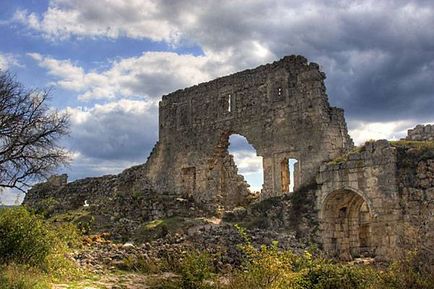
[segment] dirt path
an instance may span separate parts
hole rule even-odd
[[[68,283],[53,284],[53,289],[140,289],[153,288],[164,280],[176,277],[173,273],[151,274],[143,274],[124,272],[108,272],[103,275],[97,275],[81,280]]]

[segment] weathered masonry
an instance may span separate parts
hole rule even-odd
[[[247,70],[165,95],[160,103],[159,114],[159,140],[147,163],[147,175],[159,191],[175,192],[181,196],[212,207],[220,206],[228,208],[244,204],[249,194],[244,178],[238,175],[232,156],[228,154],[228,139],[231,134],[243,135],[255,149],[258,155],[263,157],[263,181],[262,198],[276,196],[287,192],[289,183],[287,164],[289,158],[298,160],[295,173],[295,189],[312,181],[321,163],[345,152],[354,145],[348,134],[342,109],[330,107],[323,82],[325,74],[320,71],[317,64],[308,62],[303,56],[289,56],[271,64],[264,65],[251,70]]]

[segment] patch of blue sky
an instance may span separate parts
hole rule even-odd
[[[0,3],[0,19],[4,20],[9,18],[14,15],[14,14],[17,9],[31,11],[40,14],[46,11],[49,5],[49,0],[2,0]]]

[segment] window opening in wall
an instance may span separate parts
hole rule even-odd
[[[298,166],[299,164],[297,160],[295,159],[288,158],[284,158],[281,162],[281,192],[284,193],[289,193],[294,192],[294,189],[298,187],[297,186],[299,182],[299,171]]]
[[[238,175],[243,176],[248,185],[251,192],[260,192],[262,188],[263,182],[263,171],[262,158],[261,156],[257,156],[256,151],[253,146],[249,144],[246,138],[238,134],[234,134],[229,137],[229,144],[228,151],[233,157],[236,166],[238,170]]]
[[[196,168],[194,167],[185,167],[187,168],[182,168],[182,184],[184,193],[186,198],[191,198],[193,195],[195,190],[196,182]]]
[[[230,94],[228,95],[227,104],[228,104],[227,111],[230,112],[231,112],[232,107],[231,106],[231,101],[232,95]]]

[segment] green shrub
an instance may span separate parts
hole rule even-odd
[[[181,275],[183,288],[188,289],[198,288],[197,285],[202,283],[206,280],[210,279],[214,272],[211,256],[207,253],[195,251],[189,251],[186,255],[181,262]]]
[[[179,278],[174,278],[163,281],[156,287],[160,289],[169,289],[173,288],[190,289],[206,289],[217,288],[214,278],[215,276],[215,271],[210,254],[194,250],[188,250],[183,257],[177,260],[173,260],[172,264],[168,264],[173,271],[179,274]]]
[[[34,266],[38,266],[42,265],[54,246],[56,241],[55,237],[53,233],[44,222],[41,217],[32,214],[23,207],[3,209],[0,212],[0,263],[9,263],[26,264]]]
[[[296,283],[308,288],[323,289],[332,289],[336,288],[343,289],[354,289],[375,288],[371,286],[377,283],[378,279],[375,271],[367,267],[361,267],[349,265],[329,264],[314,265],[313,267],[304,269],[301,273],[300,279]]]
[[[66,257],[68,250],[73,247],[78,245],[80,241],[80,237],[76,228],[71,225],[60,225],[54,226],[50,224],[41,217],[30,212],[23,207],[17,207],[0,210],[0,265],[6,266],[12,265],[33,267],[35,271],[50,273],[53,278],[71,277],[77,274],[78,270],[73,261]]]
[[[347,265],[335,264],[330,260],[325,259],[319,256],[314,257],[312,252],[306,252],[301,255],[297,255],[289,250],[279,250],[277,242],[275,242],[270,246],[263,245],[258,248],[252,245],[249,237],[243,228],[237,227],[238,230],[245,243],[239,246],[245,255],[245,261],[242,268],[235,270],[230,277],[229,283],[224,286],[229,289],[245,289],[249,288],[270,289],[306,289],[310,288],[315,289],[332,289],[337,288],[341,289],[376,288],[371,287],[378,279],[375,271],[367,267],[362,267]]]
[[[434,278],[432,265],[426,260],[433,260],[432,252],[425,254],[419,251],[414,251],[412,252],[408,252],[406,256],[399,261],[393,262],[387,269],[380,273],[380,280],[377,289],[406,289],[410,288],[415,289],[430,289],[434,288]]]

